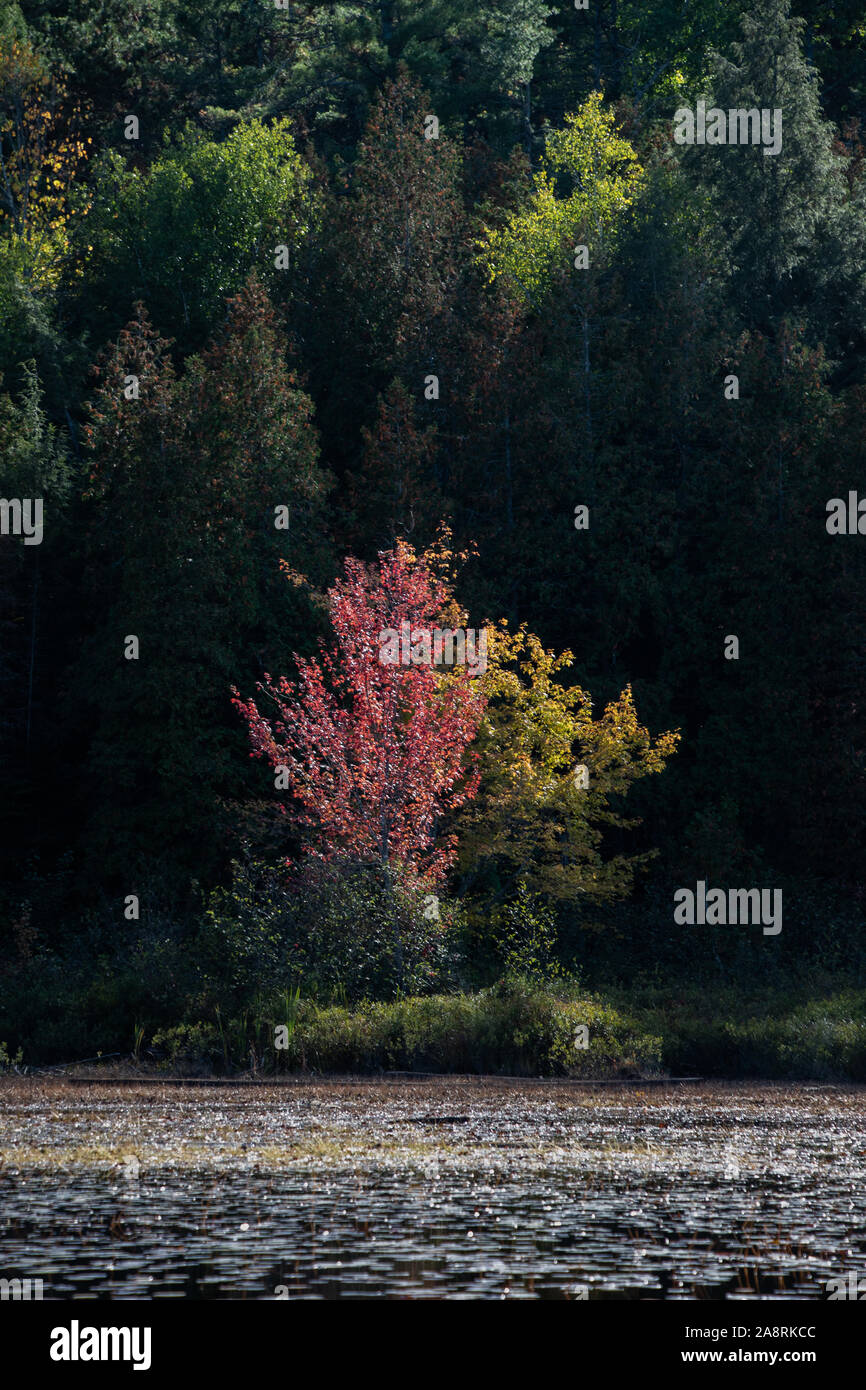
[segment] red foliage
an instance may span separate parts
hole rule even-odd
[[[381,554],[378,569],[350,557],[345,563],[345,576],[328,592],[337,646],[312,659],[296,658],[300,674],[296,683],[281,677],[275,684],[267,673],[258,688],[274,700],[279,715],[272,721],[262,716],[254,700],[242,701],[235,689],[233,702],[248,721],[253,753],[288,771],[288,785],[297,805],[286,809],[298,824],[312,829],[309,848],[323,859],[345,854],[358,861],[401,864],[434,881],[442,877],[455,856],[453,835],[435,843],[439,817],[474,796],[480,776],[467,749],[478,730],[487,702],[479,683],[463,667],[444,669],[425,664],[397,665],[380,662],[380,633],[387,629],[434,629],[451,597],[448,586],[399,542],[395,550]]]

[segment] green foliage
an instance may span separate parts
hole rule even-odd
[[[297,940],[302,962],[296,973],[304,994],[324,999],[341,998],[351,1002],[365,999],[386,999],[433,992],[454,978],[456,910],[421,886],[412,885],[395,869],[390,872],[345,861],[340,862],[309,866],[291,904],[291,931]]]
[[[517,979],[476,995],[456,994],[405,998],[389,1003],[368,1003],[355,1010],[301,1001],[287,1052],[274,1053],[272,1020],[250,1021],[231,1058],[235,1065],[246,1066],[250,1044],[270,1070],[283,1061],[292,1071],[300,1067],[315,1072],[362,1073],[384,1069],[522,1075],[605,1077],[651,1075],[658,1071],[661,1040],[643,1032],[629,1018],[595,999],[543,990],[535,984]],[[152,1040],[170,1066],[207,1071],[218,1063],[220,1032],[200,1023],[167,1029]],[[579,1028],[588,1029],[589,1047],[579,1045]]]
[[[292,3],[281,32],[292,58],[273,78],[268,94],[273,109],[298,108],[328,149],[358,139],[373,91],[404,66],[431,92],[430,110],[449,123],[476,124],[501,139],[515,138],[522,126],[525,84],[530,81],[537,56],[554,37],[546,22],[553,11],[544,0],[479,0],[469,8],[455,0],[406,0],[398,6],[390,0],[374,5],[345,0],[341,4]]]
[[[214,890],[198,935],[197,960],[201,978],[201,998],[234,1012],[257,996],[271,995],[278,989],[300,990],[304,997],[355,1002],[362,999],[384,999],[431,992],[453,980],[460,917],[456,908],[406,880],[396,868],[390,872],[340,859],[331,863],[309,862],[300,878],[260,863],[235,863],[232,888]]]
[[[219,1028],[212,1024],[182,1024],[155,1032],[152,1041],[152,1047],[155,1052],[164,1054],[158,1068],[177,1074],[210,1074],[220,1069],[225,1059],[223,1039]]]
[[[80,717],[95,728],[86,766],[91,798],[91,850],[109,873],[123,861],[127,874],[144,849],[151,856],[201,827],[188,864],[213,873],[215,842],[220,797],[237,797],[245,790],[244,759],[239,753],[229,702],[232,679],[253,680],[261,674],[260,652],[287,666],[293,650],[309,649],[317,629],[310,589],[326,575],[329,558],[320,520],[330,479],[320,467],[311,403],[285,362],[285,337],[261,284],[253,277],[230,305],[227,322],[202,356],[188,361],[183,377],[175,377],[166,341],[155,333],[142,309],[100,364],[87,433],[92,471],[85,512],[91,612],[100,614],[75,666],[73,689]],[[139,638],[139,660],[125,659],[126,634]],[[126,399],[124,386],[130,373],[139,380],[139,399]],[[277,507],[286,508],[287,528],[277,528]],[[110,593],[105,591],[101,575],[117,573]]]
[[[68,500],[73,483],[74,471],[65,442],[46,416],[43,406],[43,391],[33,363],[22,363],[23,388],[17,403],[6,393],[0,394],[0,453],[3,459],[4,476],[3,481],[6,496],[43,498],[47,505],[61,513]]]
[[[3,39],[24,42],[27,36],[27,26],[17,0],[0,0],[0,35]]]
[[[395,374],[414,382],[418,395],[425,374],[438,369],[450,335],[450,321],[459,289],[461,253],[469,235],[460,193],[460,148],[442,132],[438,140],[424,139],[424,121],[430,99],[402,68],[393,82],[387,83],[372,106],[350,173],[336,181],[328,205],[330,233],[317,269],[324,296],[314,292],[299,324],[313,361],[312,385],[321,403],[323,436],[338,458],[362,426],[371,423],[376,392],[392,385]]]
[[[602,106],[602,93],[595,92],[575,114],[566,115],[564,128],[555,132],[548,139],[541,169],[535,176],[527,208],[518,209],[504,227],[489,230],[482,244],[482,256],[492,279],[505,275],[534,306],[540,305],[556,284],[556,271],[571,262],[575,240],[589,246],[590,255],[603,254],[620,218],[636,196],[642,170],[631,144],[617,135],[615,114]],[[561,196],[557,190],[563,184],[567,189]]]
[[[0,495],[45,498],[44,545],[0,535],[0,853],[11,948],[0,954],[0,1035],[35,1061],[124,1049],[136,1035],[204,1021],[220,1038],[211,1067],[268,1057],[271,1023],[320,1008],[321,1055],[409,1057],[401,1029],[433,989],[488,984],[503,968],[536,977],[576,968],[596,986],[656,967],[674,1002],[681,982],[717,992],[719,1020],[656,1025],[678,1066],[832,1072],[832,1047],[856,1071],[861,1017],[824,1002],[862,984],[866,609],[864,538],[827,536],[825,503],[859,486],[866,404],[866,169],[862,6],[850,0],[761,0],[747,8],[700,0],[558,0],[406,0],[402,4],[148,0],[132,13],[124,0],[0,0]],[[248,884],[228,872],[244,841],[264,860],[279,840],[260,767],[252,767],[227,695],[317,649],[322,594],[347,551],[370,560],[401,537],[422,549],[445,518],[466,561],[457,592],[468,623],[507,614],[509,632],[539,633],[538,647],[488,671],[494,697],[479,746],[486,780],[472,816],[440,828],[461,835],[461,876],[437,926],[398,883]],[[772,949],[729,931],[686,936],[671,924],[671,887],[697,879],[785,885],[785,930]],[[723,106],[783,109],[783,148],[679,149],[671,140],[671,113],[703,93]],[[776,991],[773,1023],[736,1013],[735,990],[758,978]],[[366,1015],[324,1005],[401,994],[372,1052]],[[809,1015],[798,987],[823,964],[839,974]],[[140,893],[143,925],[125,922],[122,901]],[[723,658],[726,633],[739,634],[740,661]],[[590,270],[573,268],[574,245],[590,246]],[[140,661],[123,659],[125,634],[139,636]],[[124,139],[125,114],[140,116],[140,140]],[[276,271],[273,246],[285,243],[291,268]],[[654,880],[634,877],[657,848]],[[425,140],[425,117],[437,115],[440,138]],[[139,399],[123,394],[128,374],[140,376]],[[288,507],[288,530],[273,527],[275,506]]]
[[[693,988],[677,991],[678,997],[665,990],[664,1000],[631,991],[630,1004],[644,1026],[664,1036],[663,1065],[679,1074],[861,1082],[866,1080],[866,991],[847,988],[803,1000],[791,996],[790,992],[763,992],[759,998],[735,988],[711,993]]]
[[[30,36],[51,63],[73,75],[77,86],[85,93],[93,113],[91,130],[115,141],[123,126],[123,114],[135,111],[141,119],[143,143],[152,147],[154,131],[161,132],[160,118],[175,120],[179,108],[189,115],[185,89],[189,74],[189,52],[184,65],[177,34],[177,0],[147,0],[132,14],[124,0],[24,0]]]
[[[763,327],[804,300],[804,294],[824,280],[820,267],[828,234],[837,226],[849,193],[841,154],[833,148],[833,128],[821,113],[818,74],[807,62],[800,45],[802,22],[791,17],[789,0],[764,0],[759,10],[743,14],[743,41],[732,44],[732,56],[715,55],[707,104],[725,109],[768,109],[782,112],[782,152],[767,157],[762,147],[728,145],[712,150],[689,150],[696,177],[707,188],[733,282],[734,301],[747,322]]]
[[[23,381],[18,400],[0,392],[0,497],[42,501],[42,544],[25,545],[20,538],[0,536],[0,702],[4,713],[0,722],[0,763],[3,769],[4,790],[0,800],[0,863],[6,880],[17,879],[22,868],[16,842],[23,823],[31,823],[40,800],[38,785],[42,765],[39,753],[50,725],[46,708],[48,694],[57,676],[52,608],[57,599],[57,575],[65,542],[64,528],[77,471],[61,435],[45,414],[42,386],[32,361],[21,366]]]
[[[679,90],[705,76],[708,52],[720,48],[735,36],[739,7],[718,5],[714,0],[696,0],[685,6],[678,0],[625,0],[617,8],[617,21],[621,34],[619,71],[613,70],[620,83],[620,91],[613,93],[657,109]]]
[[[280,981],[290,980],[299,974],[303,960],[300,943],[295,939],[285,877],[263,865],[234,863],[231,887],[217,889],[211,894],[197,938],[197,967],[200,974],[202,996],[221,1005],[231,1012],[239,1009],[261,991],[273,991]]]
[[[238,292],[254,269],[268,290],[286,292],[280,276],[292,277],[292,270],[275,269],[275,247],[287,246],[292,267],[317,218],[310,171],[298,153],[286,119],[266,126],[257,120],[237,127],[221,144],[186,131],[155,158],[146,172],[126,164],[117,152],[105,153],[98,168],[90,212],[81,230],[78,253],[87,266],[86,288],[82,288],[81,312],[99,335],[115,331],[137,299],[143,300],[162,331],[176,339],[182,348],[199,347],[222,313],[226,297]]]
[[[495,931],[499,951],[507,977],[519,977],[539,983],[554,979],[562,973],[555,955],[556,941],[556,915],[546,898],[530,893],[525,882],[521,881],[515,898],[504,906],[498,914],[498,927]]]
[[[827,114],[840,126],[862,118],[862,95],[866,78],[866,17],[857,0],[837,0],[829,5],[823,0],[793,0],[792,11],[805,20],[804,45],[811,61],[815,64],[821,76],[823,99]]]

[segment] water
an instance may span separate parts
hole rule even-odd
[[[561,1086],[461,1081],[307,1084],[258,1089],[74,1088],[55,1083],[7,1083],[0,1091],[0,1277],[43,1278],[45,1299],[274,1298],[690,1299],[826,1298],[825,1282],[852,1269],[866,1276],[866,1087],[709,1086],[594,1091]]]

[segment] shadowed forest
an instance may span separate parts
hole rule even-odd
[[[263,0],[0,0],[0,1070],[119,1055],[140,1067],[202,1072],[419,1070],[579,1076],[699,1075],[866,1080],[866,796],[866,18],[855,0],[692,0],[360,0],[337,4]],[[675,114],[700,110],[779,112],[781,144],[677,142]],[[702,911],[712,892],[780,903],[773,919]],[[429,634],[466,633],[462,663]]]

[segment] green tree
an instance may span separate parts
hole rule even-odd
[[[601,93],[593,93],[577,113],[566,117],[564,128],[549,136],[541,169],[536,175],[527,208],[519,209],[504,227],[490,230],[483,241],[483,254],[493,279],[500,274],[509,277],[536,307],[553,288],[555,269],[575,253],[570,244],[580,236],[586,237],[590,252],[602,252],[617,222],[636,194],[641,168],[632,146],[616,134],[614,113],[603,108]],[[569,184],[566,196],[557,195],[557,183]]]
[[[284,73],[275,74],[271,109],[298,111],[331,147],[351,145],[360,137],[375,90],[396,77],[402,64],[430,93],[429,111],[452,125],[475,124],[492,138],[507,141],[522,137],[531,114],[531,79],[536,58],[553,36],[547,22],[552,10],[545,0],[481,0],[469,7],[450,0],[349,0],[341,4],[293,3],[285,24],[291,56]]]
[[[814,288],[824,278],[819,265],[826,237],[838,223],[848,191],[842,158],[833,150],[833,128],[821,114],[818,74],[805,61],[801,47],[802,21],[790,16],[790,0],[763,0],[743,16],[743,41],[732,45],[732,57],[716,55],[708,105],[728,109],[767,109],[782,112],[782,145],[780,153],[769,156],[761,145],[691,148],[686,156],[707,192],[731,280],[729,296],[746,324],[765,330],[785,314],[811,307]],[[817,313],[819,334],[824,325]]]
[[[132,13],[124,0],[24,0],[30,39],[51,65],[66,73],[92,114],[88,130],[97,148],[104,140],[115,142],[123,128],[123,116],[131,112],[139,116],[141,147],[148,150],[159,141],[164,124],[177,118],[179,92],[172,80],[171,54],[177,47],[177,0],[143,0]],[[178,76],[188,68],[189,54],[185,68],[177,63]]]
[[[182,379],[172,372],[168,343],[159,337],[141,310],[101,363],[86,435],[93,469],[87,512],[89,631],[73,681],[82,718],[91,728],[87,775],[92,811],[87,838],[93,862],[114,875],[161,863],[168,874],[199,868],[213,873],[221,854],[219,799],[244,796],[246,782],[228,701],[233,679],[255,680],[265,660],[288,660],[293,649],[309,651],[317,626],[309,588],[327,577],[329,558],[320,517],[329,479],[319,467],[311,404],[285,363],[286,343],[260,282],[252,279],[231,304],[228,323],[202,357],[190,360]],[[128,636],[138,638],[138,659],[127,659]],[[139,399],[127,399],[130,376],[138,377]]]
[[[459,147],[444,135],[436,141],[424,137],[425,96],[404,69],[393,83],[387,82],[372,109],[352,170],[338,185],[328,204],[328,234],[297,329],[310,367],[311,390],[317,401],[325,448],[334,463],[357,468],[364,447],[361,427],[374,428],[377,400],[398,376],[419,406],[422,424],[435,424],[437,407],[424,400],[425,377],[439,374],[450,337],[463,260],[468,259],[469,237],[460,194]]]
[[[316,219],[310,172],[297,152],[286,121],[267,126],[256,121],[238,127],[222,144],[185,135],[177,146],[161,153],[146,172],[126,166],[116,152],[103,156],[96,182],[92,209],[83,228],[79,253],[88,263],[88,278],[80,298],[80,312],[95,333],[113,332],[136,300],[142,299],[162,331],[172,334],[183,352],[199,347],[219,320],[226,295],[237,293],[253,268],[268,287],[285,291],[279,276],[291,275],[298,251]],[[287,247],[288,269],[276,269],[275,247]]]

